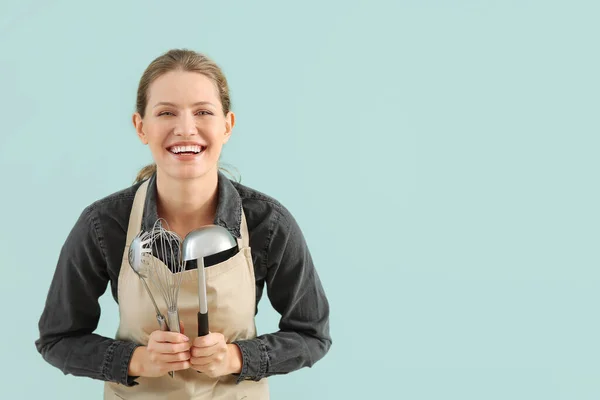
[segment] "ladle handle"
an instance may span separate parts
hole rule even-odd
[[[209,334],[209,328],[208,313],[209,312],[205,313],[198,312],[197,314],[198,324],[198,337],[200,337],[205,336]],[[198,371],[196,372],[200,373],[202,372]]]
[[[198,312],[198,336],[205,336],[209,334],[209,328],[208,313],[204,313]]]

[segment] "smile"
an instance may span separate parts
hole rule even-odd
[[[169,148],[168,147],[168,151],[174,154],[179,155],[186,155],[199,154],[205,150],[205,147],[198,145],[187,145],[183,146],[173,146]]]

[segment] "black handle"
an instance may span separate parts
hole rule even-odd
[[[200,312],[198,312],[198,336],[205,336],[209,334],[209,328],[208,313],[204,314]]]

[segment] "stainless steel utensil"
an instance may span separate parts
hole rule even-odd
[[[183,241],[182,248],[182,258],[184,263],[194,260],[197,262],[198,275],[199,295],[198,330],[198,336],[206,336],[209,332],[208,313],[208,309],[206,289],[206,281],[204,267],[204,258],[233,248],[237,245],[237,241],[233,236],[226,228],[216,225],[207,225],[191,232],[187,235]]]
[[[151,242],[152,244],[151,233],[140,231],[133,239],[128,252],[128,258],[129,264],[133,270],[138,276],[143,284],[153,304],[156,313],[156,317],[159,327],[163,331],[168,331],[169,329],[168,325],[164,316],[161,312],[146,282],[147,274],[147,269],[150,262],[149,258],[152,256]]]
[[[150,233],[150,239],[149,247],[153,256],[148,258],[149,262],[148,269],[148,275],[153,285],[161,295],[166,303],[167,311],[167,324],[169,331],[181,333],[178,306],[178,302],[179,292],[182,281],[185,265],[182,261],[181,256],[181,241],[180,237],[169,229],[168,225],[164,219],[158,219],[155,223]],[[174,372],[172,370],[169,375],[174,376]]]
[[[150,235],[152,256],[149,263],[148,274],[151,281],[161,294],[167,306],[167,324],[170,330],[180,332],[180,323],[177,305],[179,291],[182,280],[182,273],[185,265],[181,260],[180,252],[181,240],[178,235],[169,230],[166,221],[160,219],[155,222]]]
[[[128,260],[131,267],[138,276],[143,284],[147,293],[148,294],[155,309],[157,322],[161,331],[169,331],[169,327],[165,318],[158,306],[146,281],[148,277],[148,269],[152,256],[152,248],[153,240],[151,233],[143,231],[140,231],[133,239],[128,252]],[[168,375],[173,378],[175,373],[171,370]]]

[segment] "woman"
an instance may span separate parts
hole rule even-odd
[[[235,121],[230,102],[227,82],[218,66],[204,55],[185,50],[172,50],[154,60],[141,77],[133,123],[140,141],[149,147],[155,163],[141,170],[133,186],[96,201],[84,209],[63,246],[39,324],[40,334],[36,347],[45,360],[65,373],[105,381],[105,399],[144,399],[155,398],[186,399],[268,399],[267,377],[312,366],[327,353],[331,345],[329,330],[329,305],[301,231],[292,215],[276,200],[227,178],[217,167],[222,147],[230,138]],[[238,242],[239,250],[235,255],[205,267],[209,310],[210,334],[197,337],[198,273],[194,268],[184,271],[179,299],[181,333],[159,330],[151,300],[142,283],[129,264],[127,255],[131,241],[142,230],[150,230],[159,217],[181,238],[200,227],[214,223],[226,228]],[[121,316],[115,339],[94,334],[100,316],[99,299],[109,283]],[[254,317],[265,286],[272,306],[281,316],[279,331],[257,336]]]

